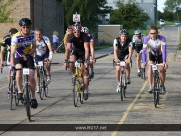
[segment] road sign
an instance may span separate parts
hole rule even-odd
[[[73,22],[80,22],[80,14],[73,14]]]

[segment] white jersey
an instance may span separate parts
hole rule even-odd
[[[45,36],[41,37],[43,38],[39,43],[36,39],[36,55],[42,56],[43,55],[47,52],[47,45],[51,45],[49,38]],[[46,43],[46,44],[45,45],[45,43]]]
[[[144,40],[145,36],[143,35],[142,34],[140,40],[135,34],[132,39],[132,42],[135,43],[135,46],[139,46],[143,45]]]

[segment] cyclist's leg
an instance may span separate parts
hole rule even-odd
[[[23,98],[22,85],[22,70],[17,70],[16,73],[16,82],[18,90],[18,95],[17,99],[20,100]],[[24,65],[23,58],[15,58],[15,68],[18,69],[23,67]]]
[[[165,77],[166,75],[165,71],[164,66],[159,66],[160,74],[161,88],[161,93],[164,94],[165,94],[165,91],[166,93],[164,82],[165,84]],[[163,63],[162,59],[162,55],[161,54],[158,58],[158,63],[161,64]]]
[[[36,85],[37,87],[36,92],[39,92],[39,83],[40,85],[39,81],[38,72],[36,69],[35,71]],[[37,65],[38,61],[40,61],[40,56],[39,55],[35,55],[35,61]],[[38,66],[37,67],[36,65],[37,69],[39,69]]]
[[[46,68],[47,72],[47,80],[50,81],[51,81],[50,76],[50,65],[48,60],[49,56],[49,52],[45,54],[44,53],[43,58]]]
[[[153,75],[152,66],[149,64],[153,64],[155,62],[155,58],[153,54],[149,53],[149,57],[148,66],[148,80],[150,88],[148,90],[149,93],[152,93],[153,88],[152,87],[152,78],[153,80],[152,75]]]
[[[77,51],[73,50],[71,56],[70,55],[70,60],[71,62],[75,62],[79,57],[77,53]],[[72,74],[75,74],[75,68],[74,63],[70,63],[70,67]]]
[[[29,78],[30,85],[30,89],[32,93],[32,98],[35,98],[35,87],[36,83],[35,85],[34,72],[35,70],[34,69],[30,69]],[[36,67],[34,65],[34,61],[32,55],[26,63],[26,67],[31,68]]]

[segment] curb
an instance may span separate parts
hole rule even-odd
[[[100,59],[107,56],[114,54],[113,52],[108,54],[102,55],[101,56],[94,58],[96,59]],[[53,64],[62,64],[62,62],[52,62],[54,63],[50,63]]]

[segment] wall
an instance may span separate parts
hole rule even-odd
[[[11,11],[9,17],[14,19],[13,23],[0,23],[0,43],[1,41],[1,40],[4,36],[8,34],[9,30],[14,27],[18,29],[19,31],[19,21],[22,17],[26,17],[30,18],[30,0],[14,0],[14,2],[6,8],[9,9],[13,9],[13,11]]]
[[[122,25],[98,25],[98,38],[99,42],[101,42],[105,41],[111,43],[113,43],[113,40],[120,35],[119,34],[120,29],[124,28],[123,27]]]

